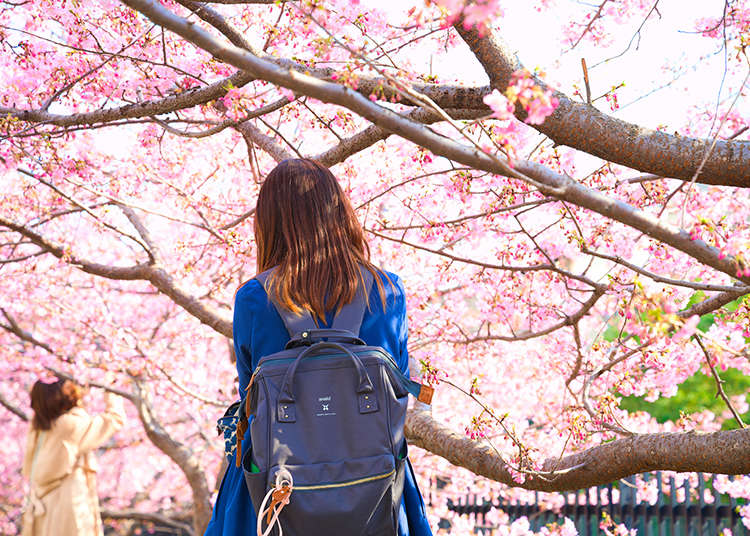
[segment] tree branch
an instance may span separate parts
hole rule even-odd
[[[102,519],[118,519],[143,521],[159,525],[176,528],[190,535],[195,534],[191,526],[168,516],[154,512],[145,512],[134,510],[119,510],[103,508],[100,511]]]
[[[497,157],[484,153],[473,147],[467,147],[434,132],[422,124],[407,120],[398,114],[369,100],[360,94],[340,85],[323,81],[295,71],[285,69],[231,45],[220,42],[209,33],[186,20],[175,15],[162,6],[150,0],[122,0],[125,4],[141,12],[154,22],[167,28],[210,53],[216,58],[252,73],[258,78],[326,102],[342,105],[375,123],[441,156],[475,168],[497,174],[514,177],[535,184],[542,194],[555,197],[594,211],[608,218],[621,222],[684,252],[703,263],[735,278],[738,264],[733,257],[719,258],[718,250],[699,240],[691,240],[689,233],[674,230],[661,223],[658,219],[620,201],[614,200],[571,179],[534,162],[515,161],[512,169]],[[740,280],[750,283],[750,277],[742,276]]]
[[[232,87],[240,87],[254,80],[239,72],[230,77],[203,88],[190,90],[180,94],[184,96],[190,94],[192,98],[180,104],[175,103],[173,97],[100,111],[67,116],[48,114],[45,110],[20,110],[0,107],[0,113],[6,113],[25,121],[34,121],[64,126],[83,125],[128,118],[158,115],[206,103],[222,96]],[[275,63],[285,68],[308,74],[324,80],[330,80],[337,70],[330,68],[320,68],[284,58],[278,58],[255,49],[244,37],[240,31],[235,28],[219,13],[205,3],[188,0],[178,0],[179,4],[183,5],[220,32],[234,45],[268,61]],[[475,117],[489,114],[491,110],[481,100],[491,91],[489,87],[470,87],[430,83],[413,85],[417,91],[444,107],[472,109]],[[366,96],[376,94],[379,99],[386,100],[399,99],[402,104],[421,105],[407,99],[402,101],[402,96],[386,78],[366,75],[357,75],[357,91]],[[218,85],[224,91],[217,93],[213,88]],[[219,125],[210,131],[220,131],[223,127]]]
[[[353,155],[368,148],[378,142],[386,139],[395,133],[376,125],[371,125],[361,131],[341,141],[332,147],[312,158],[329,167],[341,162]],[[424,124],[430,124],[442,121],[442,117],[435,112],[424,108],[419,108],[402,114],[404,118]],[[444,110],[456,119],[475,119],[486,115],[486,110],[481,110],[460,108]]]
[[[718,374],[713,363],[712,363],[710,355],[702,342],[701,337],[697,335],[693,335],[693,338],[704,353],[708,367],[715,380],[717,388],[717,396],[721,397],[729,409],[741,429],[746,428],[739,414],[733,406],[723,388],[723,381]]]
[[[567,326],[576,326],[579,321],[594,307],[597,302],[605,293],[606,287],[600,285],[595,288],[587,301],[574,313],[570,315],[565,315],[564,320],[538,331],[525,331],[512,335],[478,335],[475,337],[468,337],[463,340],[453,340],[443,339],[441,342],[460,344],[464,344],[483,341],[502,341],[509,342],[529,340],[547,335]]]
[[[194,453],[185,445],[173,439],[169,433],[154,416],[148,391],[143,388],[138,380],[134,379],[137,394],[136,407],[145,432],[154,445],[172,460],[182,471],[187,479],[193,493],[193,526],[196,534],[203,534],[212,514],[212,508],[210,500],[211,493],[203,469]]]
[[[137,237],[121,230],[115,226],[103,220],[93,213],[91,209],[72,197],[50,182],[24,169],[18,168],[19,172],[36,180],[49,188],[74,206],[87,214],[104,227],[109,229],[120,235],[133,241],[144,249],[151,259],[152,254],[148,246]]]
[[[24,422],[28,422],[30,419],[29,415],[20,408],[11,402],[0,392],[0,405],[18,417]]]
[[[740,286],[735,290],[721,292],[696,304],[689,308],[677,313],[680,317],[688,318],[694,315],[701,316],[712,312],[749,293],[747,287]]]
[[[603,8],[609,0],[603,0],[599,6],[596,12],[589,21],[587,25],[581,34],[576,41],[570,48],[571,50],[575,48],[592,28],[595,22],[600,18]]]
[[[611,261],[627,268],[637,273],[645,276],[657,282],[675,286],[680,286],[696,290],[728,292],[732,292],[743,289],[725,285],[716,285],[705,283],[681,280],[665,277],[633,264],[619,256],[612,255],[588,249],[585,245],[580,249],[585,254]],[[746,292],[750,292],[750,287],[745,287]]]
[[[64,127],[108,122],[131,118],[136,118],[160,115],[196,106],[224,96],[233,87],[241,87],[253,80],[252,76],[243,72],[238,72],[228,77],[201,88],[191,89],[160,99],[141,102],[118,107],[67,115],[54,114],[39,110],[23,110],[0,106],[0,115],[13,117],[26,122],[48,124]]]
[[[150,258],[153,262],[160,258],[160,253],[158,245],[153,239],[148,228],[143,223],[132,208],[126,205],[118,204],[118,208],[123,212],[145,243],[147,251],[149,252]]]
[[[674,136],[633,125],[606,115],[589,106],[574,102],[558,91],[557,96],[561,103],[555,113],[537,128],[557,143],[566,145],[623,165],[664,176],[689,180],[694,174],[705,152],[707,140]],[[39,110],[20,110],[0,106],[0,113],[31,122],[71,126],[162,114],[198,105],[223,96],[230,86],[241,87],[254,79],[246,73],[238,72],[233,76],[200,89],[191,90],[162,99],[116,108],[66,116],[52,114]],[[722,141],[717,143],[696,183],[750,187],[750,141]],[[503,42],[493,35],[480,39],[475,31],[464,31],[459,22],[457,28],[489,73],[493,85],[502,91],[506,88],[511,74],[521,65]],[[413,89],[444,108],[472,109],[480,116],[491,112],[481,100],[491,91],[490,87],[466,87],[443,84],[414,84]],[[188,0],[181,0],[182,4],[193,10],[235,44],[247,50],[252,50],[240,32],[227,23],[221,15],[207,6]],[[373,94],[379,99],[388,100],[402,97],[386,78],[358,75],[356,92],[366,96]],[[309,74],[322,80],[329,80],[336,71],[331,68],[321,68],[263,54],[257,57],[287,69]],[[401,100],[402,104],[420,105],[407,98]],[[523,110],[517,110],[519,118],[525,117]],[[542,81],[536,81],[545,88]]]
[[[558,91],[553,92],[560,102],[555,112],[540,125],[531,125],[559,145],[566,145],[604,159],[647,173],[690,181],[696,173],[711,141],[673,135],[632,124],[607,115],[586,104],[572,101],[568,96]],[[502,92],[508,87],[512,74],[523,66],[507,44],[488,29],[481,38],[477,29],[467,30],[460,19],[454,26],[482,65],[490,80],[491,86]],[[718,141],[710,156],[706,161],[696,182],[729,186],[750,187],[750,141]],[[522,120],[527,116],[521,107],[516,107],[516,117]],[[539,78],[534,81],[544,89],[551,89]]]
[[[255,144],[271,156],[276,162],[280,162],[285,159],[294,158],[294,156],[290,151],[270,137],[265,134],[259,129],[249,122],[245,122],[237,126],[236,130],[240,132],[248,145]]]
[[[222,15],[205,3],[197,2],[193,0],[175,0],[182,5],[194,13],[200,18],[221,32],[231,43],[256,55],[262,54],[261,52],[254,48],[244,37],[241,33],[230,24],[226,20]]]
[[[698,432],[637,434],[594,447],[562,458],[553,457],[543,463],[541,472],[560,472],[555,476],[546,475],[542,478],[530,474],[522,484],[515,481],[507,466],[493,449],[453,431],[435,420],[426,412],[410,410],[407,415],[406,434],[411,443],[443,457],[453,464],[509,486],[541,491],[563,491],[579,489],[612,482],[629,475],[656,470],[670,470],[680,472],[703,472],[727,474],[745,474],[750,472],[750,429],[702,433]]]
[[[57,357],[64,359],[61,355],[57,354],[49,345],[35,338],[32,334],[21,327],[13,316],[8,313],[5,309],[0,308],[0,311],[8,322],[10,325],[0,325],[5,330],[15,335],[20,339],[30,343],[43,349],[48,353]]]
[[[0,328],[4,329],[10,333],[14,334],[17,338],[34,346],[41,348],[50,354],[65,362],[70,362],[71,359],[57,352],[46,343],[38,339],[31,333],[20,326],[13,316],[0,307],[0,311],[9,323],[9,325],[0,324]],[[89,382],[88,385],[102,389],[132,401],[135,398],[133,394],[100,382]],[[46,366],[44,368],[59,378],[67,379],[75,382],[79,382],[76,378],[69,374],[54,367]]]
[[[109,279],[118,280],[140,280],[147,281],[200,321],[228,338],[232,338],[232,331],[231,320],[225,318],[213,309],[200,302],[198,298],[192,295],[179,285],[174,279],[159,263],[151,264],[139,264],[127,267],[117,267],[99,264],[79,257],[57,244],[47,239],[38,233],[24,226],[0,217],[0,226],[4,226],[23,235],[31,241],[54,256],[63,260],[87,273]]]
[[[285,97],[277,100],[259,108],[248,112],[241,118],[237,120],[232,119],[228,119],[221,122],[212,127],[202,131],[191,131],[178,129],[169,125],[170,124],[155,117],[152,119],[168,132],[175,135],[188,138],[198,139],[208,137],[218,133],[230,127],[236,127],[249,120],[272,112],[282,108],[291,102]]]

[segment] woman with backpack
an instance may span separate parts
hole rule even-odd
[[[103,534],[95,477],[98,467],[93,451],[104,443],[124,424],[124,414],[121,399],[108,392],[106,396],[106,409],[100,414],[91,417],[81,405],[82,389],[72,381],[62,379],[49,383],[37,381],[30,391],[31,405],[34,414],[28,435],[22,473],[29,479],[29,491],[23,517],[22,536],[99,536]]]
[[[295,315],[312,318],[319,328],[333,328],[339,312],[348,311],[365,290],[363,312],[356,323],[358,339],[369,347],[380,347],[394,359],[386,361],[394,370],[382,375],[392,379],[394,388],[386,388],[392,394],[402,385],[414,384],[408,380],[407,322],[404,288],[398,276],[375,267],[369,260],[369,247],[351,204],[333,174],[323,165],[308,159],[289,159],[278,164],[268,175],[259,192],[255,215],[255,233],[258,275],[241,286],[235,296],[233,333],[242,408],[228,410],[223,421],[233,423],[223,427],[227,444],[228,465],[222,480],[211,520],[205,534],[209,536],[235,536],[260,533],[277,534],[270,529],[284,506],[302,500],[306,490],[336,487],[337,478],[332,477],[299,490],[290,482],[291,496],[276,495],[282,488],[269,489],[265,499],[276,505],[263,510],[262,523],[258,523],[259,498],[266,489],[254,490],[255,507],[244,476],[257,470],[249,435],[241,420],[235,443],[233,415],[249,414],[265,391],[253,383],[267,356],[283,355],[290,340]],[[374,524],[336,532],[338,536],[426,536],[432,534],[426,518],[425,508],[408,459],[398,460],[392,472],[398,474],[398,482],[394,485],[393,528],[370,528]],[[314,426],[325,426],[325,417],[337,414],[336,401],[322,393]],[[365,368],[351,352],[342,347],[343,352],[352,356],[356,366],[346,365],[352,374],[369,383],[374,374],[372,364]],[[356,495],[356,488],[381,476],[348,481],[353,487],[342,487],[335,500],[345,501]],[[284,402],[272,418],[276,424],[295,421],[295,416]],[[360,394],[360,414],[371,412],[372,390],[363,390]],[[403,454],[397,454],[390,459],[406,456],[401,422],[394,426],[395,436],[403,442]],[[322,534],[321,527],[312,522],[305,532],[311,536]],[[291,388],[300,390],[299,382],[303,381],[298,371],[296,382],[292,377]],[[314,335],[314,329],[297,334],[302,338]],[[284,450],[277,437],[272,450]],[[323,342],[321,346],[337,347]],[[260,525],[268,527],[261,533]]]

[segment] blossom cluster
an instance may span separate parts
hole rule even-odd
[[[496,89],[484,98],[484,102],[492,109],[494,118],[504,120],[512,118],[516,104],[520,106],[526,114],[524,121],[529,124],[541,124],[548,116],[552,114],[559,103],[558,98],[554,96],[552,90],[541,86],[533,75],[528,70],[519,70],[514,73],[504,95]]]

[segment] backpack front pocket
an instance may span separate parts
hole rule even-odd
[[[384,519],[381,515],[374,519],[373,515],[385,495],[390,503],[391,489],[397,470],[393,455],[385,454],[375,456],[335,462],[306,465],[286,465],[282,467],[292,475],[293,487],[289,503],[283,510],[280,516],[285,535],[298,536],[313,534],[335,534],[358,536],[375,528],[368,525],[371,521],[383,526],[380,532],[391,533],[394,519]],[[268,473],[268,490],[274,484],[277,473],[282,466],[275,466]]]

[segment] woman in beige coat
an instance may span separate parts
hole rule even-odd
[[[107,392],[107,408],[99,415],[91,416],[80,406],[81,390],[72,381],[60,380],[53,383],[36,382],[31,391],[31,403],[34,415],[28,436],[22,473],[30,480],[30,490],[23,519],[23,536],[99,536],[103,534],[99,508],[95,474],[97,466],[93,451],[104,443],[123,425],[124,415],[121,399]]]

